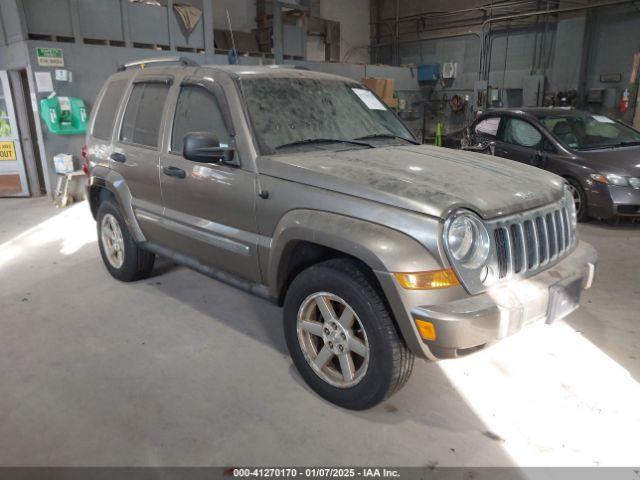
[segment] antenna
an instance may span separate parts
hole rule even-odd
[[[233,64],[237,63],[237,59],[238,55],[236,49],[234,36],[231,24],[230,17],[228,10],[229,9],[225,9],[231,38],[232,44],[233,60],[234,58]],[[231,55],[229,58],[231,59]]]

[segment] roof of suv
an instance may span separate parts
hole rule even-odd
[[[304,78],[329,79],[347,81],[357,83],[357,81],[346,77],[312,70],[302,67],[279,65],[269,65],[265,66],[253,65],[225,65],[207,64],[200,66],[168,65],[156,64],[151,66],[151,64],[144,69],[144,72],[153,72],[153,69],[158,69],[171,70],[171,69],[182,70],[186,68],[190,68],[198,74],[203,74],[203,72],[212,70],[221,71],[236,79],[249,77],[256,78],[262,78],[266,77],[277,78]],[[142,70],[139,69],[126,70],[134,75]]]
[[[288,77],[305,78],[319,78],[347,80],[355,81],[349,78],[327,73],[307,69],[303,67],[276,65],[259,66],[255,65],[204,65],[200,68],[207,69],[211,69],[223,71],[235,78],[258,77],[271,77],[284,78]]]

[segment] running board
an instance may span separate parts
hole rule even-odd
[[[178,252],[153,242],[143,242],[138,245],[144,249],[148,250],[162,257],[168,258],[177,263],[188,267],[216,280],[220,281],[234,287],[247,292],[276,304],[278,303],[276,298],[271,295],[267,286],[247,281],[237,276],[216,268],[205,265],[192,257]]]

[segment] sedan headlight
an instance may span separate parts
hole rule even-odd
[[[626,177],[620,175],[612,174],[607,174],[606,178],[609,184],[619,186],[629,186],[628,181]]]
[[[590,177],[593,181],[609,185],[629,187],[630,186],[634,188],[640,188],[640,178],[634,177],[628,177],[620,175],[614,174],[591,174]]]
[[[489,235],[483,223],[474,215],[470,212],[461,211],[455,214],[446,221],[445,228],[445,241],[446,247],[454,263],[465,268],[470,270],[477,269],[483,266],[489,256],[490,246]]]

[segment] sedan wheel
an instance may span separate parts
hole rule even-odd
[[[580,185],[577,181],[572,178],[567,178],[567,186],[573,198],[577,217],[578,221],[583,222],[588,219],[586,199],[585,193]]]
[[[580,194],[576,188],[576,187],[571,184],[568,184],[568,186],[569,190],[573,197],[576,210],[577,213],[579,213],[582,206],[582,201],[580,195]]]
[[[305,358],[315,373],[324,381],[338,388],[349,388],[359,383],[366,373],[369,363],[369,345],[363,325],[352,308],[346,301],[333,294],[325,292],[319,292],[308,296],[299,308],[297,323],[297,331],[299,343]]]

